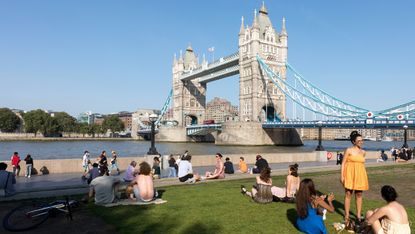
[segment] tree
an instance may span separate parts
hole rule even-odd
[[[37,110],[33,110],[28,112],[23,115],[25,131],[28,133],[34,133],[36,137],[36,135],[39,131],[45,134],[46,126],[47,119],[51,117],[46,113],[42,110],[38,109]]]
[[[57,123],[59,126],[59,131],[68,133],[75,132],[76,126],[76,119],[70,115],[65,112],[58,112],[54,114],[54,118],[56,119]]]
[[[106,117],[103,122],[102,126],[105,131],[108,130],[109,130],[113,133],[123,131],[124,129],[124,124],[117,115],[111,115],[107,117]]]
[[[61,128],[56,118],[49,115],[48,115],[46,119],[45,123],[42,128],[41,132],[42,132],[44,136],[54,137],[59,136],[61,136]]]
[[[89,128],[89,127],[88,123],[78,123],[77,126],[76,130],[78,130],[75,132],[82,134],[83,136],[84,138],[86,133],[87,134],[88,134]]]
[[[20,120],[18,116],[9,109],[7,108],[0,108],[0,131],[5,132],[13,132],[17,130],[20,124]]]

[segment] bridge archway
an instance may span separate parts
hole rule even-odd
[[[186,115],[185,118],[185,125],[194,125],[198,124],[198,118],[194,115]]]
[[[261,110],[260,117],[261,122],[268,122],[281,121],[281,120],[278,115],[277,112],[273,106],[263,106]]]

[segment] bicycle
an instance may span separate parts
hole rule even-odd
[[[67,197],[66,200],[57,200],[51,203],[35,202],[30,203],[21,205],[7,213],[3,219],[3,226],[6,230],[11,231],[26,231],[34,228],[38,226],[47,220],[51,216],[55,215],[58,213],[64,213],[72,221],[72,208],[78,206],[78,202],[74,200],[69,200]]]

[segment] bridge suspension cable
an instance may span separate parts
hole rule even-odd
[[[362,118],[365,114],[342,108],[323,102],[317,98],[306,94],[301,92],[293,87],[287,82],[280,78],[280,74],[276,75],[262,59],[257,55],[257,60],[262,68],[266,73],[273,83],[286,95],[290,97],[293,101],[297,103],[301,106],[315,113],[337,118],[349,118],[347,119],[356,118]]]
[[[345,102],[337,98],[332,96],[326,92],[317,87],[307,80],[298,72],[287,62],[286,63],[286,67],[294,73],[294,76],[295,80],[299,82],[309,94],[321,101],[322,103],[326,103],[332,106],[333,106],[355,112],[358,113],[365,114],[370,111],[369,110],[362,108],[356,106]]]
[[[157,122],[156,120],[155,124],[157,127],[160,122],[162,118],[165,114],[167,112],[168,108],[170,105],[173,93],[173,89],[171,89],[167,98],[161,110],[161,112],[159,116],[158,117]]]
[[[359,113],[364,114],[369,112],[369,110],[344,102],[322,90],[307,80],[298,72],[286,61],[286,66],[289,70],[293,72],[295,80],[299,82],[307,92],[324,103],[328,103],[328,104]],[[399,115],[403,115],[405,119],[415,118],[415,100],[407,103],[403,104],[390,108],[378,111],[373,112],[375,118],[380,118],[397,119]]]

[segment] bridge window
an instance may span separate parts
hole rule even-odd
[[[186,107],[189,107],[189,102],[186,102]]]
[[[190,101],[190,107],[195,107],[195,99],[192,98]]]

